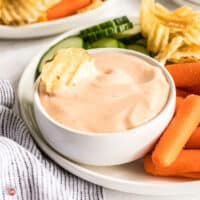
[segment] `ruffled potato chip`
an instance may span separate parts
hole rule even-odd
[[[158,23],[154,23],[150,32],[148,37],[147,44],[148,49],[154,53],[158,53],[158,52],[163,50],[167,45],[169,40],[169,28],[164,26],[163,25]]]
[[[172,16],[187,17],[185,16],[193,15],[193,11],[192,8],[186,6],[182,6],[184,7],[181,7],[172,12]]]
[[[86,79],[93,75],[97,74],[97,72],[96,68],[94,64],[94,60],[91,56],[86,50],[79,48],[70,48],[66,49],[60,49],[55,56],[52,61],[46,63],[43,68],[42,71],[41,76],[41,80],[45,87],[47,93],[51,93],[67,85],[75,85],[79,83],[82,79]]]
[[[178,63],[191,62],[199,62],[200,60],[200,46],[196,46],[193,45],[189,46],[184,46],[180,48],[179,49],[179,50],[173,53],[169,59],[170,62]]]
[[[200,33],[199,29],[193,27],[189,27],[188,29],[183,32],[183,34],[190,45],[191,44],[196,45],[200,45]]]
[[[154,0],[143,0],[141,4],[140,19],[141,30],[143,35],[143,36],[148,37],[149,33],[151,30],[151,28],[152,24],[153,24],[158,21],[154,15],[153,13],[154,7]]]
[[[169,10],[160,4],[155,2],[155,0],[142,0],[141,13],[141,27],[143,35],[147,38],[148,44],[147,46],[150,51],[157,54],[156,58],[162,63],[164,64],[168,61],[173,62],[182,62],[195,61],[199,60],[199,56],[196,54],[200,53],[198,48],[200,47],[200,12],[194,11],[192,8],[184,6],[172,11]],[[192,50],[192,46],[194,49]]]
[[[184,41],[182,36],[176,36],[178,37],[174,37],[171,41],[166,47],[164,50],[159,53],[156,57],[157,60],[163,64],[165,64],[167,60],[169,60],[174,53],[183,45],[183,41]]]

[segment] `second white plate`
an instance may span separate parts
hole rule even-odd
[[[0,25],[0,39],[20,39],[31,38],[35,38],[53,35],[69,30],[83,26],[87,23],[87,24],[91,24],[102,21],[102,20],[106,18],[110,15],[108,11],[111,5],[112,7],[113,5],[114,0],[106,0],[100,7],[90,11],[84,13],[76,14],[71,16],[56,20],[39,23],[32,24],[18,27],[10,26]]]

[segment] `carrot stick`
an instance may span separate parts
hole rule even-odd
[[[189,140],[188,141],[185,147],[187,149],[200,149],[200,127],[198,127],[193,133]]]
[[[185,148],[188,149],[200,149],[200,127],[198,127],[192,134],[190,138],[186,144]],[[184,99],[183,97],[177,96],[176,99],[176,112],[174,113],[177,113],[177,110],[181,107],[179,106],[183,103]]]
[[[194,131],[198,125],[200,121],[200,96],[194,95],[189,95],[189,96],[185,98],[182,104],[178,110],[177,113],[174,118],[171,122],[168,127],[164,132],[160,139],[160,140],[156,146],[152,156],[153,162],[158,166],[162,167],[166,167],[170,165],[174,162]]]
[[[47,18],[48,20],[52,20],[68,16],[73,14],[77,12],[78,10],[87,6],[91,3],[91,0],[62,0],[57,4],[55,5],[47,11]]]
[[[190,138],[186,144],[185,148],[188,149],[200,149],[200,127],[198,127],[192,134]],[[184,98],[179,96],[177,96],[176,99],[176,112],[177,114],[177,110],[181,107],[180,106],[183,102]]]
[[[185,97],[184,98],[188,96],[190,93],[182,89],[177,88],[176,91],[176,95],[181,97]]]
[[[172,168],[171,170],[167,169],[169,170],[164,170],[163,168],[159,168],[154,164],[152,160],[152,156],[151,155],[147,155],[144,159],[144,169],[146,172],[147,173],[148,173],[155,176],[174,176],[175,174],[176,173],[172,171]]]
[[[181,64],[176,64],[168,65],[166,66],[168,70],[172,76],[175,82],[176,87],[182,87],[182,88],[186,87],[190,87],[196,85],[198,85],[200,82],[200,63],[179,63]]]
[[[196,172],[196,176],[198,174],[200,174],[200,150],[182,150],[177,159],[174,163],[167,167],[160,167],[154,164],[151,155],[147,155],[144,160],[144,168],[147,173],[158,176],[186,176],[188,177],[190,173],[190,177],[192,178],[192,174],[194,176]],[[200,178],[200,176],[197,177]]]
[[[177,113],[177,112],[184,100],[184,98],[179,96],[177,96],[176,99],[176,108],[175,113]]]

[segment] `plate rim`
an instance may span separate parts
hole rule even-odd
[[[54,20],[30,24],[22,26],[14,26],[4,25],[0,24],[0,39],[22,39],[27,38],[25,39],[34,38],[38,38],[48,36],[55,35],[59,33],[63,33],[67,31],[67,28],[61,30],[61,29],[57,31],[53,31],[53,33],[45,33],[40,34],[40,33],[33,36],[29,36],[28,34],[31,30],[36,31],[36,30],[45,29],[56,26],[60,26],[71,22],[78,21],[82,18],[85,17],[89,18],[98,13],[102,11],[107,8],[107,7],[112,5],[112,3],[116,0],[106,0],[103,4],[96,8],[83,13],[79,13],[69,16]],[[10,34],[6,36],[3,36],[4,34],[1,35],[1,31],[5,32],[9,32]],[[17,33],[21,33],[25,32],[25,35],[16,36],[16,31]],[[94,20],[90,23],[92,24],[97,22],[95,21],[99,22],[98,20]],[[105,20],[101,18],[100,21]]]
[[[58,153],[47,144],[35,130],[33,130],[27,121],[25,111],[23,107],[22,98],[24,81],[25,77],[28,73],[31,68],[35,67],[34,70],[36,69],[36,65],[43,54],[49,47],[53,45],[57,42],[64,38],[75,34],[79,31],[87,26],[75,29],[74,29],[61,35],[57,37],[52,41],[47,44],[45,48],[41,51],[31,60],[29,64],[25,69],[19,80],[17,91],[18,105],[20,114],[22,118],[25,122],[29,129],[32,136],[42,151],[56,163],[63,168],[76,175],[88,181],[102,186],[108,188],[121,191],[126,192],[137,194],[148,195],[162,195],[160,196],[169,195],[178,195],[199,193],[200,181],[190,181],[182,182],[174,183],[176,182],[161,184],[156,182],[152,183],[139,182],[135,181],[124,180],[100,174],[79,164],[69,160],[63,156]],[[187,187],[191,187],[190,191],[183,189]],[[59,163],[59,158],[64,163]]]

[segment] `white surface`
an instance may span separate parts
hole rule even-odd
[[[120,191],[143,195],[162,195],[166,196],[180,194],[178,195],[187,194],[199,194],[200,181],[194,181],[186,179],[174,178],[155,177],[151,176],[144,172],[142,160],[138,160],[134,162],[122,165],[106,167],[96,167],[87,165],[79,164],[70,160],[58,153],[45,143],[41,136],[39,129],[35,120],[33,109],[33,96],[35,77],[35,72],[37,65],[34,65],[34,63],[39,61],[38,55],[31,64],[27,67],[20,80],[19,85],[18,92],[18,96],[20,108],[20,112],[22,117],[28,126],[32,135],[37,142],[37,143],[46,154],[53,160],[65,169],[76,175],[89,181],[108,188],[115,189]],[[117,147],[113,145],[113,148]],[[189,190],[185,190],[186,187]]]
[[[81,26],[84,26],[85,22],[91,24],[95,22],[99,21],[106,16],[110,14],[104,11],[109,8],[112,3],[113,0],[108,0],[96,9],[83,13],[76,14],[71,16],[56,20],[55,20],[39,23],[17,27],[11,26],[0,25],[0,38],[8,38],[6,39],[13,38],[32,38],[53,35]]]
[[[11,80],[16,84],[22,72],[29,62],[32,57],[40,50],[47,45],[47,44],[53,37],[50,38],[34,40],[26,40],[14,41],[8,40],[6,41],[0,40],[0,79],[9,79]],[[105,188],[105,194],[108,200],[175,200],[179,199],[186,200],[199,200],[198,196],[178,196],[167,197],[145,196],[141,196],[113,191]],[[137,16],[139,12],[139,6],[140,0],[115,0],[115,7],[109,11],[110,16],[114,16],[118,14],[128,14]],[[170,0],[165,0],[167,1],[161,0],[170,7],[175,7]]]

